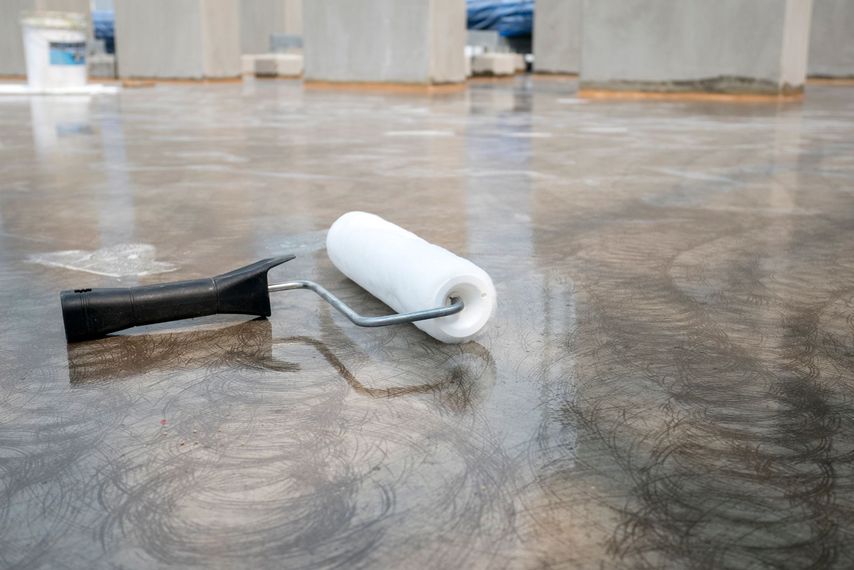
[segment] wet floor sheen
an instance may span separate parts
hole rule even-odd
[[[304,90],[290,81],[129,89],[114,98],[0,98],[0,567],[509,568],[791,568],[854,565],[854,89],[811,85],[803,105],[580,101],[572,81],[519,79],[514,82],[473,84],[467,92],[432,96]],[[442,345],[410,326],[359,330],[308,291],[276,293],[270,320],[220,317],[66,346],[57,291],[72,287],[123,286],[214,275],[270,255],[293,253],[298,257],[270,274],[273,279],[316,279],[365,314],[382,314],[384,307],[338,273],[325,256],[324,231],[343,211],[371,210],[474,261],[492,274],[500,307],[484,337],[464,345]]]

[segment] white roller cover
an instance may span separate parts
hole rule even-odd
[[[486,272],[469,261],[426,241],[412,233],[375,215],[362,212],[349,212],[340,217],[331,227],[327,236],[327,254],[335,266],[353,281],[398,312],[411,312],[447,305],[451,297],[461,298],[466,307],[455,315],[412,323],[437,340],[448,343],[458,343],[470,340],[483,328],[496,309],[496,295],[492,281]]]

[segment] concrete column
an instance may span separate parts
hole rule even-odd
[[[175,78],[194,79],[239,77],[241,72],[239,23],[239,0],[115,0],[115,25],[118,72],[121,78]]]
[[[833,77],[850,78],[854,77],[854,0],[814,0],[808,68],[808,75],[818,77]]]
[[[776,95],[801,93],[805,79],[812,0],[609,0],[584,0],[583,11],[581,90],[722,93]]]
[[[5,0],[0,5],[0,76],[18,76],[26,74],[22,35],[20,25],[20,16],[22,11],[34,10],[35,0]]]
[[[304,5],[304,25],[305,79],[314,81],[337,82],[434,84],[463,82],[465,78],[465,63],[464,58],[466,15],[464,0],[334,0],[307,0]]]
[[[582,0],[537,0],[534,9],[534,30],[533,39],[534,71],[542,73],[578,73],[581,64]]]
[[[245,54],[257,54],[270,52],[270,35],[276,33],[296,35],[302,35],[302,0],[240,0],[240,18],[241,52]]]
[[[0,0],[0,76],[20,76],[25,75],[26,71],[22,36],[20,25],[21,13],[33,11],[58,11],[82,13],[88,16],[90,12],[88,0]]]

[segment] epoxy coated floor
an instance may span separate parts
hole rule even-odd
[[[581,101],[573,81],[520,78],[514,82],[474,83],[466,93],[432,96],[303,90],[297,83],[274,81],[224,85],[165,85],[96,98],[3,98],[0,104],[0,566],[19,568],[542,568],[791,568],[854,565],[854,88],[810,85],[803,105]],[[337,272],[324,255],[324,231],[342,212],[369,210],[475,261],[492,275],[500,298],[497,316],[478,343],[442,346],[413,327],[358,329],[308,291],[277,293],[270,320],[221,317],[139,330],[99,341],[66,346],[58,300],[61,288],[128,285],[210,276],[271,255],[293,252],[299,257],[271,273],[272,280],[313,278],[368,315],[387,310]]]

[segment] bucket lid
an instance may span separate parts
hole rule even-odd
[[[81,13],[67,12],[40,11],[38,12],[22,12],[22,16],[21,21],[22,25],[30,27],[73,30],[86,30],[87,24],[85,15]]]

